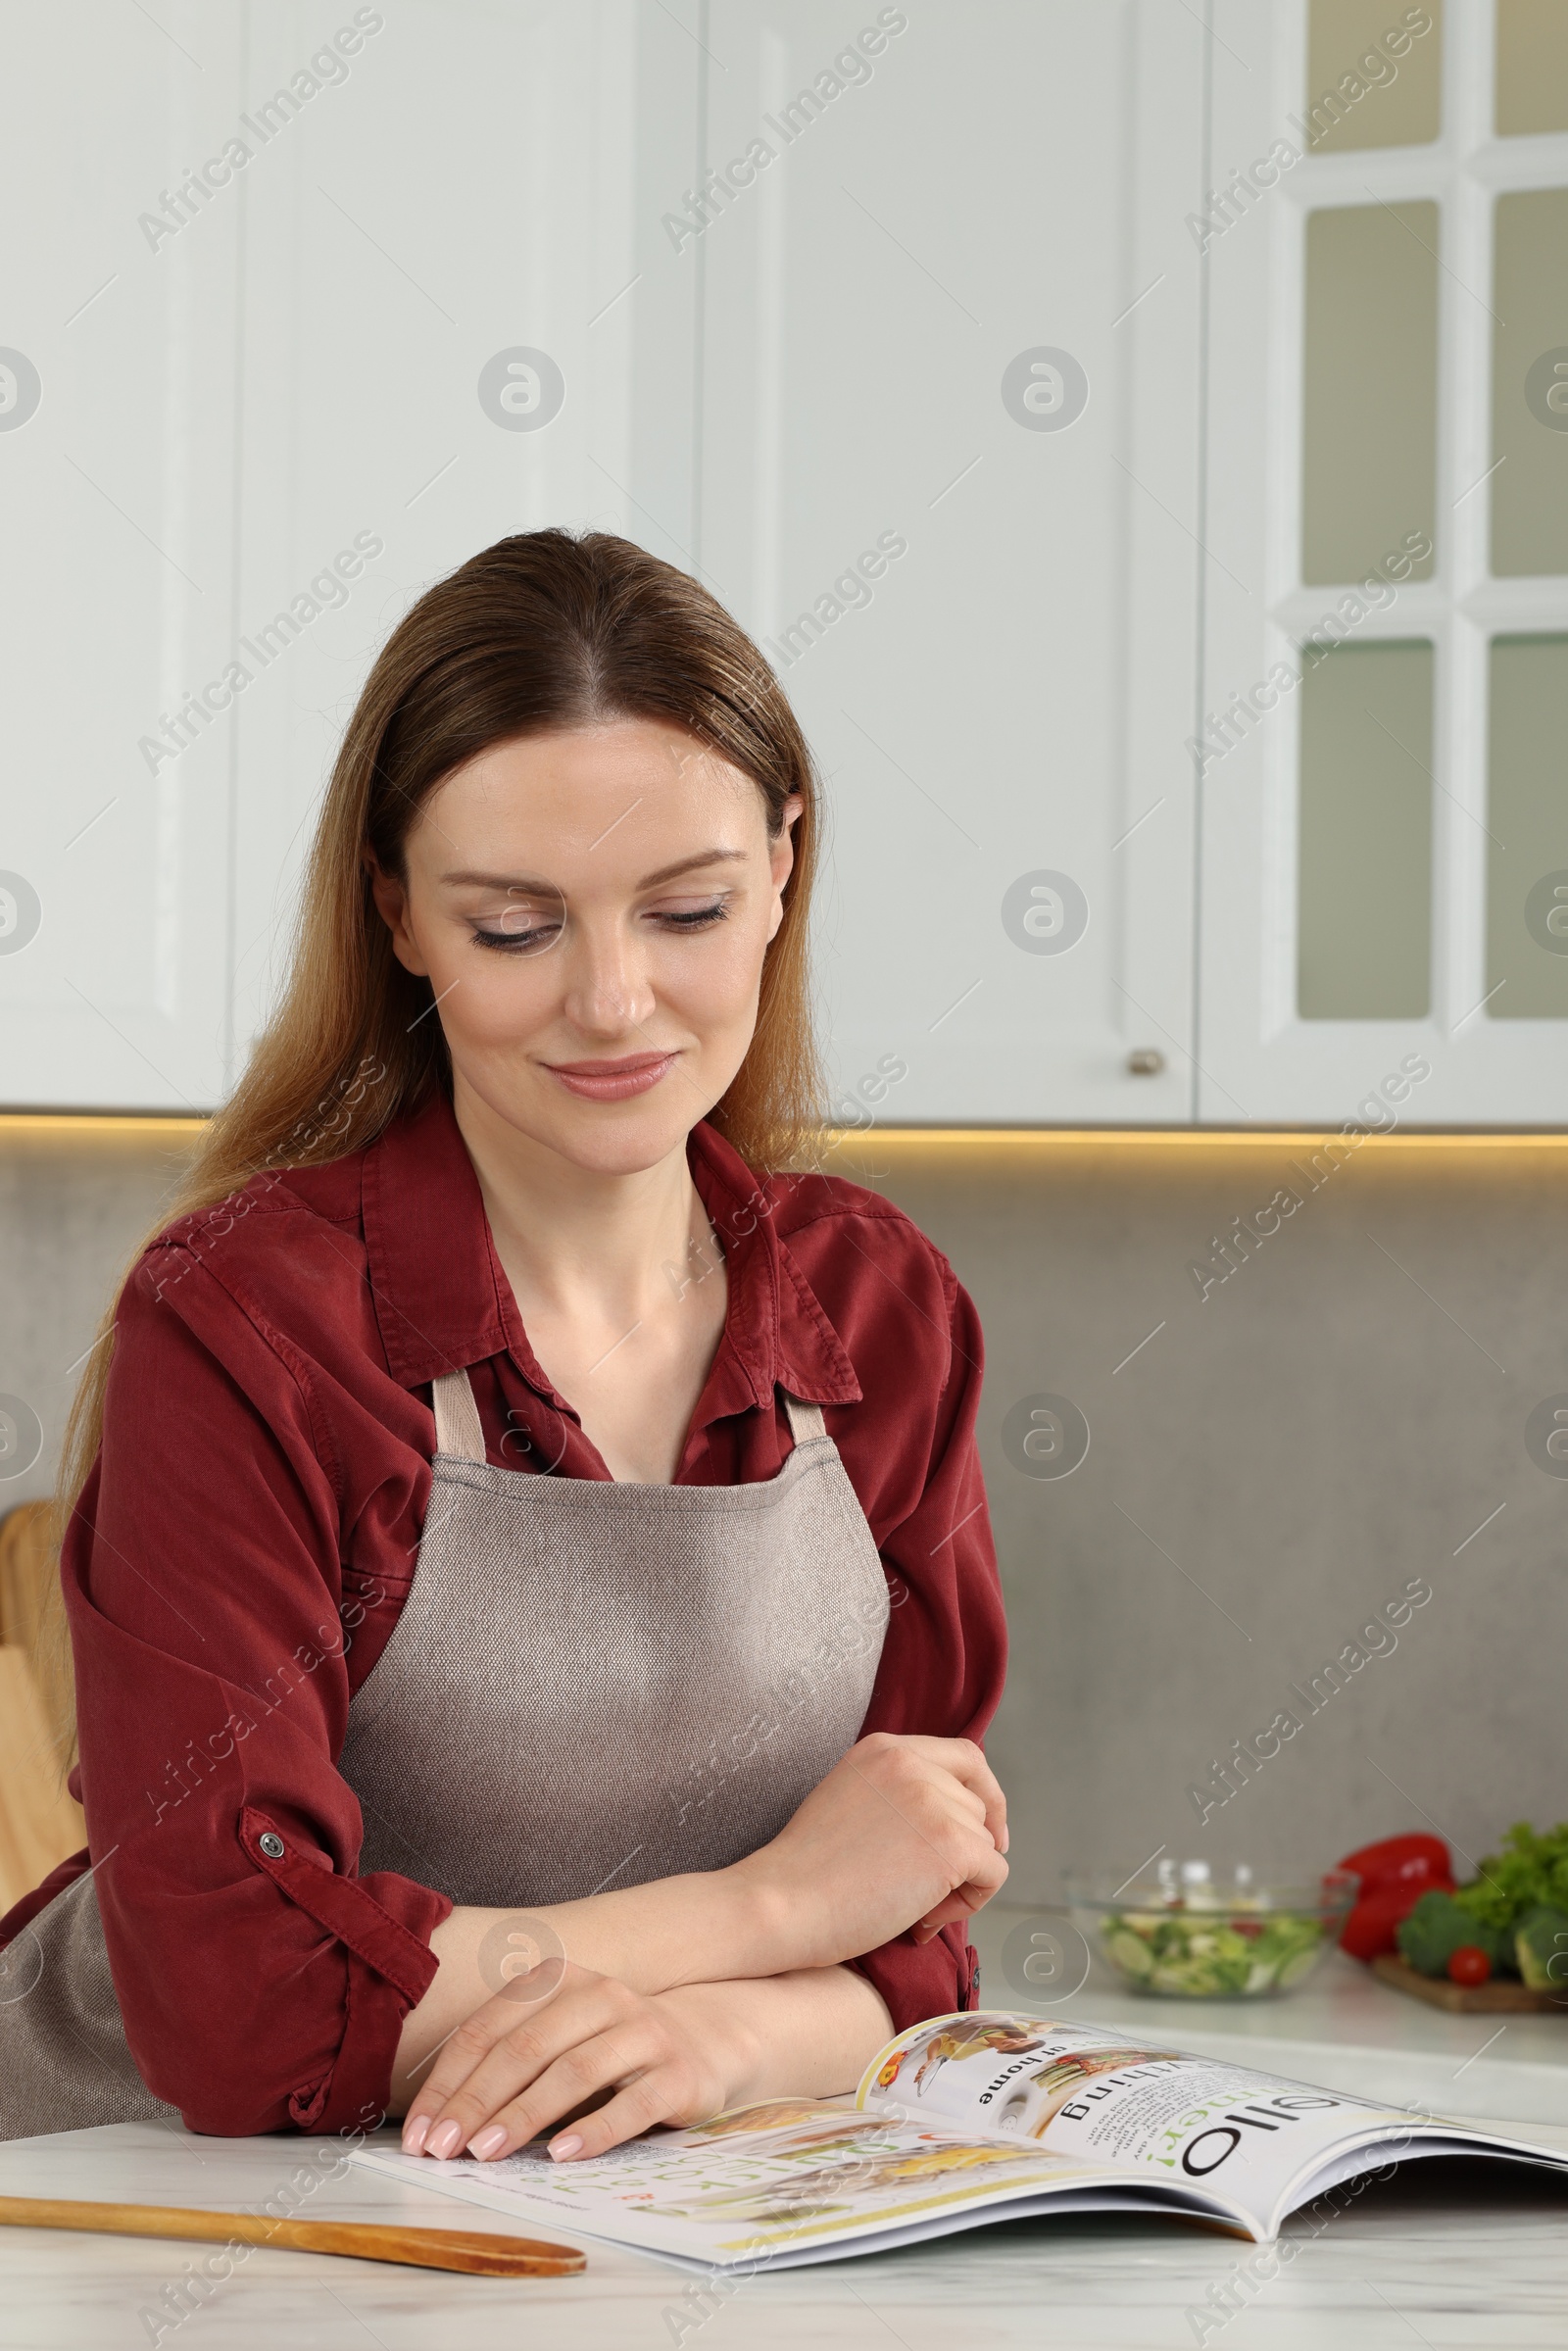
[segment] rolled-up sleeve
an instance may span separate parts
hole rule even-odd
[[[917,1449],[918,1458],[904,1467],[912,1503],[893,1526],[874,1529],[889,1582],[890,1611],[885,1643],[863,1730],[983,1739],[1001,1697],[1005,1672],[1005,1622],[977,1439],[977,1419],[983,1372],[983,1342],[977,1312],[943,1257],[924,1244],[941,1277],[947,1347],[945,1363],[935,1362],[924,1406],[911,1389],[909,1410],[901,1417],[903,1442]],[[854,1963],[883,1996],[898,2031],[932,2016],[976,2005],[979,1967],[962,1926],[954,1925],[923,1946],[903,1935]]]
[[[335,1767],[349,1715],[348,1650],[365,1604],[352,1577],[329,1416],[314,1389],[314,1371],[235,1287],[190,1250],[164,1244],[144,1258],[120,1301],[101,1455],[67,1534],[63,1570],[76,1679],[82,1793],[105,1938],[130,2050],[146,2082],[198,2131],[226,2134],[339,2127],[385,2103],[402,2022],[437,1972],[428,1938],[452,1906],[446,1895],[395,1874],[355,1875],[363,1824],[355,1796]]]

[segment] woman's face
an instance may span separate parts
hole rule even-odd
[[[781,836],[769,842],[762,795],[753,779],[664,721],[625,719],[500,744],[457,770],[425,799],[406,842],[406,884],[376,872],[373,893],[403,964],[431,983],[450,1051],[460,1112],[472,1107],[588,1171],[631,1173],[666,1157],[728,1089],[753,1037],[764,951],[782,920],[781,892],[792,867],[791,827],[804,803],[791,799]]]

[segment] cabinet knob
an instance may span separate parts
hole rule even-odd
[[[1162,1073],[1165,1067],[1164,1054],[1155,1048],[1136,1049],[1128,1054],[1126,1065],[1128,1074],[1135,1076],[1156,1076]]]

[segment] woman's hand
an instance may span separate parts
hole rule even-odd
[[[920,1941],[930,1940],[944,1924],[968,1916],[993,1896],[1007,1876],[1005,1799],[979,1747],[967,1740],[875,1733],[858,1741],[770,1842],[734,1866],[734,1872],[774,1914],[788,1955],[776,1964],[800,1969],[830,1966],[874,1948],[912,1928]]]
[[[518,2016],[530,1980],[521,1977],[468,2017],[443,2044],[425,2084],[408,2106],[403,2134],[404,2152],[449,2158],[466,2150],[483,2160],[499,2160],[552,2126],[570,2120],[570,2130],[557,2131],[548,2150],[557,2161],[595,2155],[657,2125],[682,2125],[705,2119],[747,2097],[761,2052],[731,2002],[703,1996],[716,1987],[693,1986],[650,1996],[632,1990],[618,1980],[567,1963],[559,1992]],[[533,1971],[548,1984],[546,1969]]]

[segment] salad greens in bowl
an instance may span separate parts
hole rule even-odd
[[[1259,1882],[1251,1868],[1239,1864],[1228,1877],[1214,1875],[1207,1863],[1162,1860],[1153,1876],[1120,1882],[1068,1874],[1065,1896],[1075,1924],[1112,1968],[1126,1988],[1152,1994],[1202,1998],[1272,1996],[1297,1988],[1335,1943],[1356,1896],[1358,1882],[1350,1872],[1330,1872],[1315,1885],[1277,1886]]]

